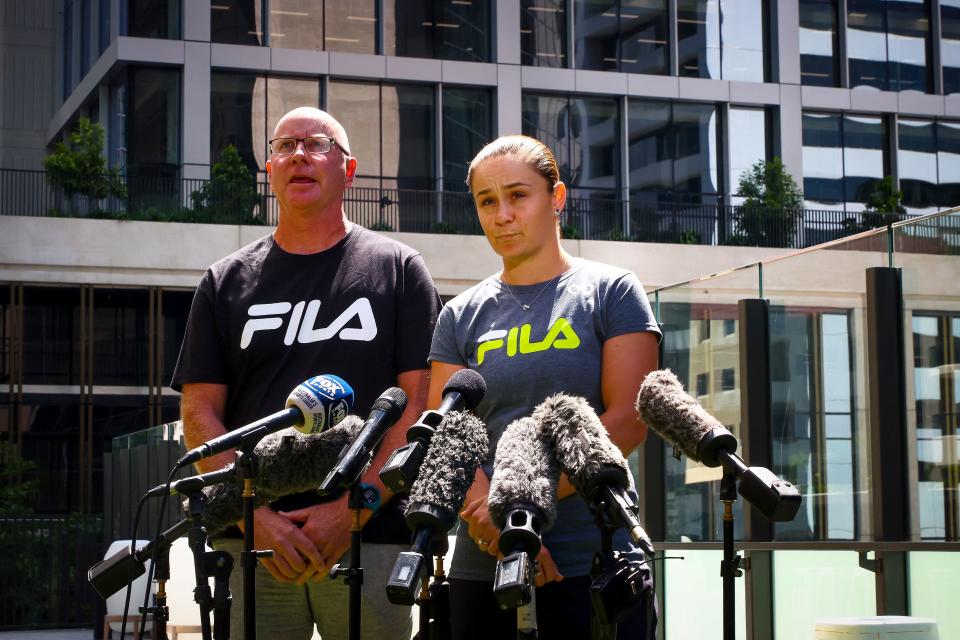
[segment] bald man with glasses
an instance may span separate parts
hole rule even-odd
[[[405,442],[405,430],[424,410],[429,383],[427,355],[441,301],[421,256],[411,248],[349,222],[344,211],[344,196],[358,170],[344,128],[329,113],[303,106],[284,115],[276,125],[266,169],[281,214],[275,231],[217,262],[206,271],[194,297],[172,387],[182,393],[181,411],[187,448],[192,447],[283,408],[286,397],[297,384],[317,374],[332,373],[344,378],[356,391],[354,413],[366,418],[374,401],[387,387],[400,386],[409,397],[405,413],[382,441],[379,452],[361,481],[379,489],[382,506],[362,510],[364,584],[362,610],[363,638],[410,637],[411,610],[387,603],[383,586],[397,554],[410,544],[399,498],[393,500],[376,475],[389,453]],[[259,560],[256,585],[258,639],[307,640],[316,628],[324,640],[347,639],[348,588],[342,581],[326,578],[332,564],[347,563],[351,518],[345,495],[322,503],[311,493],[286,497],[255,512],[255,548],[275,550],[273,558]],[[242,638],[241,533],[238,526],[212,542],[235,555],[232,590],[231,638]],[[199,471],[217,470],[233,461],[232,452],[201,460]]]

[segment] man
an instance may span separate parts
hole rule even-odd
[[[206,272],[196,292],[172,386],[182,392],[181,411],[188,448],[283,408],[287,395],[299,383],[317,374],[334,373],[349,382],[356,394],[354,413],[366,418],[375,399],[390,386],[400,386],[409,397],[406,411],[382,442],[374,462],[361,480],[381,490],[383,508],[362,511],[364,576],[362,624],[363,638],[409,637],[411,626],[410,609],[388,604],[385,594],[386,573],[409,541],[399,500],[389,500],[377,473],[391,452],[405,442],[405,428],[423,412],[428,387],[427,356],[440,301],[421,257],[410,248],[348,222],[343,209],[344,192],[352,184],[357,168],[344,128],[330,114],[304,106],[285,114],[276,126],[266,167],[280,210],[277,230],[212,265]],[[344,497],[319,504],[313,495],[290,496],[255,512],[255,548],[275,550],[272,559],[261,559],[257,570],[256,611],[258,637],[296,640],[310,638],[315,623],[324,640],[348,637],[348,587],[340,580],[325,579],[332,564],[347,560],[351,515]],[[242,638],[242,569],[237,555],[231,580],[232,595],[231,638]],[[234,461],[230,452],[201,461],[200,471],[216,470]],[[233,536],[213,542],[215,546],[238,554],[242,546],[238,529]]]

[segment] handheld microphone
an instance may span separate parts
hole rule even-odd
[[[191,450],[176,463],[179,468],[246,443],[258,441],[267,435],[292,426],[306,434],[314,434],[335,425],[349,413],[354,404],[354,393],[350,385],[341,378],[330,373],[311,378],[297,386],[287,398],[285,409],[213,439]]]
[[[363,425],[362,419],[354,415],[349,415],[338,425],[319,434],[303,435],[296,433],[277,433],[269,435],[259,442],[254,451],[258,466],[255,506],[261,506],[289,494],[313,491],[336,464],[341,454],[358,435]],[[230,481],[219,485],[205,488],[206,504],[203,514],[203,523],[210,535],[219,533],[242,518],[242,488],[238,482]]]
[[[626,460],[617,446],[611,441],[605,428],[592,408],[584,398],[557,394],[548,398],[534,410],[533,417],[554,442],[554,452],[562,471],[566,473],[578,494],[582,496],[595,515],[602,514],[611,521],[623,526],[628,532],[633,542],[649,556],[654,554],[652,543],[642,527],[637,514],[639,508],[627,492],[629,485],[629,473]]]
[[[556,519],[556,494],[560,470],[552,450],[552,444],[533,418],[524,417],[509,424],[498,442],[490,486],[488,504],[491,517],[501,531],[498,545],[505,558],[498,560],[495,575],[494,596],[502,610],[514,609],[531,603],[534,591],[534,562],[541,548],[541,533],[550,528]]]
[[[317,489],[321,495],[329,495],[347,488],[358,481],[365,468],[369,465],[380,441],[389,429],[401,416],[406,408],[407,398],[405,392],[397,387],[391,387],[382,393],[374,403],[370,414],[358,435]]]
[[[418,421],[409,427],[406,433],[407,444],[396,449],[388,459],[379,473],[380,479],[389,490],[396,493],[409,489],[416,478],[434,431],[448,413],[454,411],[473,410],[484,397],[486,389],[485,382],[480,374],[471,369],[460,369],[451,376],[444,388],[440,407],[436,410],[427,410],[419,417]]]
[[[229,481],[236,476],[235,465],[232,463],[218,470],[179,479],[169,485],[169,491],[166,483],[155,486],[146,493],[145,497],[157,497],[165,494],[174,495],[185,495],[199,491],[206,487],[217,485]]]
[[[735,453],[738,445],[735,436],[706,411],[697,401],[686,393],[676,376],[670,370],[657,370],[648,374],[642,384],[634,406],[646,424],[665,440],[693,460],[698,461],[709,467],[723,466],[725,471],[732,473],[739,479],[739,493],[770,520],[777,522],[792,521],[801,505],[801,496],[798,489],[790,483],[781,479],[764,467],[750,467]]]
[[[488,448],[488,438],[485,425],[473,415],[454,411],[447,414],[436,429],[417,478],[411,487],[410,500],[405,512],[406,525],[414,532],[411,550],[399,554],[386,584],[387,599],[394,604],[411,605],[416,601],[425,571],[427,555],[441,555],[447,552],[447,532],[453,527],[478,468],[486,456]]]

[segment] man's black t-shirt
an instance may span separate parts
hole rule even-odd
[[[179,391],[186,383],[215,383],[229,386],[224,423],[229,431],[282,409],[289,393],[302,381],[319,374],[336,374],[348,382],[355,392],[354,414],[366,418],[376,397],[397,382],[397,373],[429,367],[427,358],[440,300],[420,254],[402,244],[353,224],[345,238],[328,250],[310,255],[290,254],[277,246],[272,236],[261,238],[212,265],[205,274],[194,297],[172,387]],[[363,530],[365,542],[408,542],[410,533],[403,524],[400,501],[395,499],[379,510]],[[314,494],[300,494],[283,498],[273,506],[289,511],[319,502]]]

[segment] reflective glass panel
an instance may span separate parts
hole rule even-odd
[[[928,61],[930,46],[930,19],[929,0],[892,0],[887,2],[887,41],[889,65],[889,90],[894,91],[914,90],[924,92],[931,91],[932,87],[930,66]]]
[[[572,132],[570,154],[571,162],[570,187],[577,188],[601,189],[610,192],[610,197],[615,197],[619,172],[619,122],[617,101],[613,99],[572,97],[570,101],[570,125]]]
[[[298,106],[320,107],[320,84],[319,79],[283,77],[268,77],[266,81],[266,103],[267,107],[266,116],[266,131],[268,140],[273,137],[276,125],[282,116]],[[269,156],[269,148],[264,148],[260,166],[263,167],[265,161]]]
[[[138,68],[131,71],[128,119],[128,165],[179,165],[181,132],[180,119],[180,69]]]
[[[960,0],[940,0],[941,24],[941,58],[943,78],[943,93],[948,94],[960,92]]]
[[[576,60],[574,65],[579,69],[604,70],[616,70],[617,64],[619,23],[618,18],[618,0],[574,0],[574,27]]]
[[[523,94],[522,106],[523,133],[540,140],[552,150],[558,163],[561,179],[568,184],[571,180],[571,167],[570,154],[572,133],[570,129],[569,106],[570,99],[566,96]]]
[[[29,394],[24,397],[20,415],[23,421],[21,452],[22,458],[35,464],[37,468],[24,474],[24,479],[38,481],[35,509],[42,514],[78,512],[81,508],[80,486],[79,443],[81,406],[77,395]]]
[[[642,191],[669,191],[673,189],[673,158],[674,136],[672,126],[671,103],[659,101],[629,100],[628,121],[628,152],[631,190]]]
[[[937,621],[937,631],[941,639],[960,637],[960,617],[957,613],[956,602],[956,585],[960,583],[960,554],[953,552],[910,552],[908,558],[909,576],[908,591],[910,615],[920,617],[931,618]]]
[[[763,82],[765,78],[765,54],[764,56],[766,2],[762,0],[720,0],[721,11],[722,75],[723,79]]]
[[[721,73],[720,62],[720,0],[677,0],[678,40],[678,64],[680,76],[708,78],[719,78]]]
[[[263,39],[263,24],[261,11],[262,5],[261,0],[211,0],[211,42],[231,44],[251,45],[256,46],[264,44]]]
[[[937,121],[937,163],[939,187],[936,203],[940,208],[950,208],[960,204],[960,123],[945,121]]]
[[[903,204],[910,213],[918,214],[932,212],[936,199],[938,186],[936,130],[935,123],[930,120],[913,120],[902,118],[897,120],[898,140],[898,167],[900,188],[904,195]]]
[[[521,0],[520,28],[521,40],[521,62],[525,65],[552,67],[566,67],[567,34],[566,11],[566,0]]]
[[[489,0],[465,0],[453,3],[448,0],[436,0],[412,3],[395,0],[384,0],[384,53],[388,55],[472,61],[489,61],[490,41],[490,15]]]
[[[357,174],[354,185],[358,187],[380,186],[379,177],[383,175],[381,159],[381,133],[380,88],[377,84],[353,82],[330,81],[327,102],[327,111],[341,122],[348,135],[351,153],[358,161]]]
[[[836,0],[799,0],[800,18],[800,31],[799,40],[801,59],[801,83],[805,85],[838,87],[840,82],[839,70],[837,12]]]
[[[263,169],[267,144],[266,108],[263,87],[265,78],[254,75],[213,71],[211,75],[211,161],[216,162],[228,145],[233,145],[250,170],[255,173]]]
[[[147,326],[148,310],[147,290],[95,289],[94,294],[93,342],[93,384],[127,386],[147,386],[148,359],[147,350],[149,342]]]
[[[669,71],[669,38],[668,9],[666,0],[620,0],[619,40],[620,44],[620,71],[633,73],[666,75]]]
[[[843,157],[841,119],[840,115],[809,113],[803,113],[803,156],[805,208],[818,209],[839,205],[842,210],[843,194]]]
[[[885,176],[888,164],[886,160],[887,140],[885,124],[882,117],[843,115],[844,157],[844,193],[849,211],[852,203],[865,203],[875,189],[878,182]]]
[[[162,374],[164,386],[169,386],[176,363],[178,358],[186,327],[186,323],[193,296],[193,291],[179,291],[165,290],[162,294],[162,337],[163,368]]]
[[[860,568],[857,551],[773,551],[774,638],[792,640],[803,640],[815,637],[816,620],[822,618],[871,616],[876,615],[875,574]]]
[[[723,628],[723,608],[719,605],[722,601],[723,585],[718,569],[723,558],[722,552],[713,550],[688,550],[681,547],[668,550],[666,556],[682,556],[683,560],[666,560],[664,566],[664,576],[658,579],[658,589],[662,589],[665,602],[683,601],[710,604],[698,608],[697,615],[691,615],[689,609],[667,606],[661,614],[664,637],[672,639],[714,638],[718,636],[717,630]],[[734,615],[736,640],[743,640],[747,637],[746,630],[747,623],[745,593],[745,581],[737,579],[734,583]]]
[[[80,349],[80,293],[78,288],[56,287],[25,287],[23,297],[24,304],[22,333],[23,347],[22,361],[23,365],[23,383],[28,384],[41,384],[54,385],[79,384]]]
[[[127,8],[127,35],[137,37],[168,39],[180,39],[180,24],[181,0],[153,0],[149,1],[137,0],[129,0]],[[215,5],[219,0],[212,0]],[[85,1],[85,5],[90,3]]]
[[[715,105],[687,103],[675,103],[673,113],[674,124],[676,135],[676,149],[674,157],[674,183],[677,191],[695,194],[715,194],[719,191],[718,174],[718,160],[717,114]]]
[[[376,53],[377,33],[377,0],[326,0],[324,7],[324,32],[323,40],[326,50],[359,53]]]
[[[477,153],[492,137],[492,125],[493,119],[491,94],[489,90],[453,87],[444,87],[442,96],[443,114],[443,171],[445,190],[456,191],[464,191],[468,164]]]
[[[298,49],[310,49],[321,50],[323,46],[323,8],[322,4],[309,0],[270,0],[269,41],[271,47]]]
[[[729,139],[737,142],[730,145],[729,154],[729,171],[728,178],[731,194],[739,191],[738,185],[742,176],[749,171],[752,166],[759,161],[767,159],[767,148],[766,113],[761,109],[729,108]]]
[[[0,283],[0,384],[10,383],[12,363],[11,364],[14,315],[11,298],[11,287],[5,283]],[[6,428],[4,420],[0,417],[0,432]]]
[[[848,14],[847,47],[849,62],[849,81],[851,87],[866,86],[884,90],[888,88],[887,75],[887,45],[886,0],[848,0],[847,5]]]
[[[396,187],[400,189],[433,189],[434,185],[436,148],[435,137],[436,129],[435,92],[433,87],[418,85],[384,85],[381,92],[382,156],[383,177],[397,177]]]

